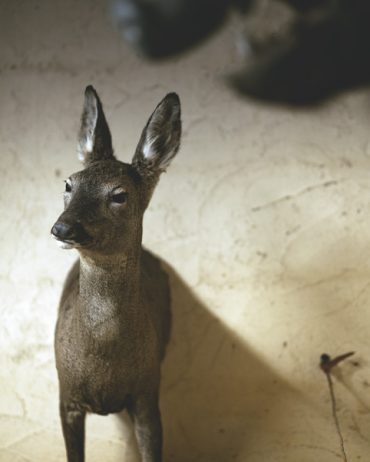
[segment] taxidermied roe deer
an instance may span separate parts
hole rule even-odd
[[[181,134],[180,103],[177,94],[169,93],[159,104],[149,119],[143,131],[131,164],[122,163],[114,158],[110,132],[99,98],[93,87],[89,85],[86,89],[79,140],[79,156],[85,166],[84,170],[74,174],[66,181],[64,200],[65,208],[50,232],[64,248],[78,250],[79,258],[67,277],[61,299],[55,337],[56,362],[60,391],[60,413],[67,454],[68,462],[82,462],[84,458],[85,417],[87,412],[104,415],[127,410],[133,421],[135,433],[143,462],[160,462],[162,458],[162,429],[158,400],[161,362],[169,336],[170,324],[170,294],[167,274],[161,269],[159,260],[141,247],[143,215],[160,175],[169,165],[179,148]]]

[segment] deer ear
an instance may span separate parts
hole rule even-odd
[[[141,175],[149,175],[165,171],[178,151],[180,145],[181,133],[181,110],[179,96],[175,93],[169,93],[157,106],[144,128],[134,156],[132,160],[132,164]]]
[[[86,87],[84,103],[81,119],[81,126],[78,138],[78,157],[84,165],[94,161],[114,158],[112,144],[111,135],[103,110],[101,102],[94,88],[90,85]]]

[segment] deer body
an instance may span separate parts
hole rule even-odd
[[[160,174],[167,166],[178,150],[181,130],[179,97],[171,93],[159,104],[146,125],[131,164],[124,164],[113,157],[110,134],[98,96],[92,87],[87,87],[80,136],[80,155],[86,168],[70,177],[66,182],[65,209],[52,228],[52,235],[66,248],[76,248],[81,256],[67,277],[61,299],[55,337],[55,350],[60,389],[60,412],[67,453],[68,462],[82,462],[84,458],[84,425],[86,412],[91,412],[104,415],[127,409],[133,421],[139,449],[144,462],[161,462],[162,431],[158,400],[160,377],[160,363],[163,358],[170,328],[170,299],[168,279],[158,260],[141,246],[142,218]]]

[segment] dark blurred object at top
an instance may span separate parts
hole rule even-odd
[[[370,0],[326,0],[316,7],[297,16],[286,32],[272,43],[257,46],[255,52],[247,62],[245,69],[230,78],[231,85],[241,93],[264,100],[299,105],[306,105],[318,103],[342,91],[369,84],[370,80],[370,62],[369,57],[370,35]],[[297,0],[293,3],[301,3]]]
[[[265,40],[258,40],[247,30],[246,49],[250,50],[246,59],[245,68],[227,79],[231,86],[241,94],[272,102],[296,105],[310,105],[318,103],[340,92],[370,83],[370,61],[367,56],[370,43],[370,0],[280,0],[294,10],[293,19],[285,30]],[[232,8],[239,10],[243,15],[253,14],[252,5],[256,5],[263,0],[115,0],[114,5],[114,16],[126,39],[147,56],[153,58],[164,58],[190,48],[215,31],[224,21]]]
[[[244,14],[252,0],[112,0],[112,16],[120,29],[125,39],[146,56],[150,58],[165,58],[188,49],[197,44],[217,29],[224,21],[230,7],[235,7]]]

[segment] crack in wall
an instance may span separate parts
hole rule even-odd
[[[288,202],[296,198],[320,189],[325,189],[333,186],[337,186],[338,184],[343,183],[347,179],[339,179],[337,180],[333,180],[327,181],[323,183],[318,184],[309,186],[298,192],[293,194],[288,194],[279,198],[270,201],[264,204],[252,207],[251,210],[253,212],[258,212],[275,206],[285,202]]]

